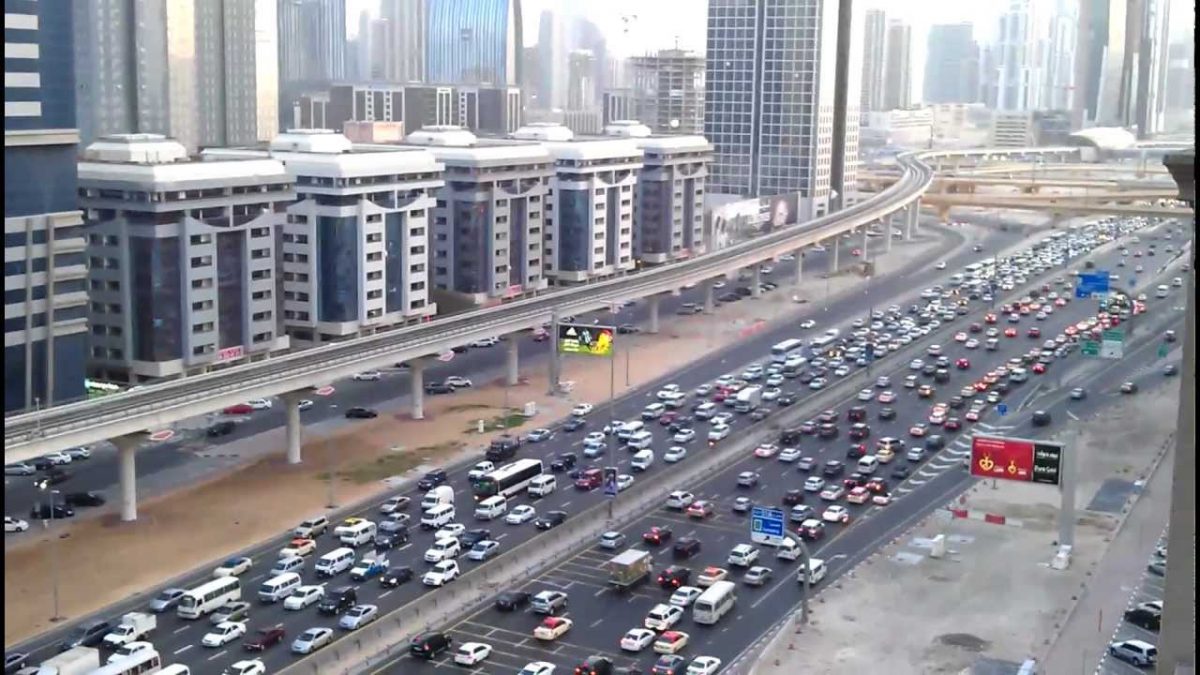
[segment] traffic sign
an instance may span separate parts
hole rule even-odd
[[[785,536],[784,515],[782,510],[756,506],[752,508],[751,519],[751,538],[754,543],[780,543]]]
[[[1075,290],[1075,297],[1079,299],[1084,299],[1108,293],[1110,289],[1109,284],[1110,277],[1107,271],[1083,274],[1078,276],[1078,284]]]
[[[319,396],[328,396],[332,395],[335,391],[335,387],[331,385],[327,385],[316,388],[313,393]]]
[[[165,429],[150,433],[148,436],[148,440],[152,442],[164,442],[168,441],[174,437],[176,433],[173,429]]]
[[[604,467],[603,478],[604,493],[606,496],[613,497],[617,496],[619,490],[617,482],[617,467]]]
[[[997,404],[996,409],[997,413],[1001,416],[1005,416],[1008,411],[1008,407],[1006,403],[1001,402]]]
[[[1080,353],[1084,356],[1098,357],[1100,354],[1100,342],[1095,340],[1082,340],[1080,343]]]
[[[1169,352],[1169,347],[1165,344],[1161,344],[1157,350],[1157,354],[1158,358],[1165,358]]]

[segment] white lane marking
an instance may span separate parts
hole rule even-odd
[[[1079,417],[1069,410],[1067,410],[1066,413],[1071,419],[1075,421],[1079,421]]]
[[[173,631],[173,634],[178,634],[190,628],[191,624],[190,624],[183,626]]]
[[[266,577],[268,573],[264,573],[250,579],[249,581],[253,583],[258,581]]]
[[[211,661],[226,655],[228,650],[222,650],[207,658],[208,661]]]
[[[380,594],[380,596],[379,596],[381,599],[386,597],[392,593],[394,589],[392,590],[388,590]]]
[[[195,645],[187,645],[173,652],[173,655],[177,656],[191,649]]]
[[[567,501],[560,505],[560,508],[565,508],[569,507],[572,502],[571,501]]]

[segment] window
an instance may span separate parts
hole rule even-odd
[[[410,255],[421,255],[426,253],[426,249],[425,246],[414,246],[410,248]]]
[[[195,245],[212,244],[212,234],[196,234],[189,237],[189,241],[191,245]]]
[[[262,312],[257,312],[252,314],[252,321],[267,321],[272,319],[273,315],[272,311],[264,311]]]
[[[197,268],[212,266],[212,256],[198,256],[191,258],[190,263],[191,268],[195,269]]]
[[[191,285],[191,289],[208,289],[213,287],[213,278],[204,278],[202,279],[196,279],[192,280]]]
[[[273,332],[263,332],[252,335],[252,342],[257,343],[267,342],[273,340]]]
[[[366,297],[369,299],[378,299],[382,297],[382,290],[375,289],[377,290],[372,290],[368,291]]]
[[[374,281],[382,279],[383,273],[377,270],[378,271],[372,271],[367,273],[367,280]]]
[[[251,238],[259,238],[268,237],[270,234],[270,228],[264,227],[255,227],[250,230]]]
[[[261,291],[257,291],[252,293],[252,300],[267,300],[272,298],[273,292],[270,290],[265,290]]]
[[[373,252],[366,255],[366,260],[372,262],[382,261],[382,252]]]
[[[213,322],[204,322],[200,323],[192,324],[192,330],[193,334],[197,334],[207,332],[211,332],[214,328]]]
[[[417,291],[424,290],[426,286],[425,281],[418,281],[410,284],[410,291]]]
[[[271,278],[271,270],[256,270],[252,272],[251,276],[252,280],[263,280]]]
[[[212,300],[203,300],[203,301],[192,302],[192,311],[198,311],[211,310],[214,304]]]
[[[265,259],[270,257],[271,252],[269,248],[260,248],[256,249],[251,249],[251,259]]]

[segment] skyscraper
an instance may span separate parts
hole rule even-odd
[[[927,59],[925,69],[922,100],[925,104],[944,103],[971,103],[978,99],[979,83],[978,79],[979,63],[978,47],[973,38],[973,26],[969,23],[931,25],[928,36]]]
[[[287,86],[293,83],[328,83],[345,78],[346,34],[345,3],[341,0],[281,0],[279,6],[279,65],[281,85]]]
[[[888,21],[886,51],[884,101],[885,109],[900,109],[910,107],[912,103],[911,26],[898,20]]]
[[[5,413],[77,400],[84,396],[88,301],[82,220],[77,205],[75,156],[79,138],[75,123],[72,11],[66,1],[6,2],[5,97],[5,366]]]
[[[224,115],[224,133],[216,137],[201,136],[204,145],[220,144],[231,145],[269,141],[277,135],[279,128],[279,65],[277,7],[276,0],[198,0],[196,5],[209,4],[213,6],[202,22],[198,21],[197,44],[202,46],[222,44],[221,61],[222,80],[210,83],[201,77],[198,99],[203,114],[212,117]],[[223,87],[223,108],[214,108],[215,101],[207,96],[212,87]]]
[[[1141,41],[1139,53],[1134,121],[1139,138],[1148,138],[1162,131],[1164,126],[1169,43],[1169,0],[1144,0]]]
[[[632,79],[631,93],[636,99],[633,116],[659,134],[702,134],[704,115],[705,60],[703,56],[678,49],[669,49],[654,54],[629,59],[628,66]]]
[[[426,78],[427,26],[427,0],[381,0],[381,18],[387,22],[385,76],[388,81],[402,83],[424,82]]]
[[[884,110],[884,92],[887,34],[887,22],[885,13],[881,10],[867,10],[865,17],[863,48],[863,62],[861,82],[861,108],[863,112]]]
[[[427,72],[429,81],[441,84],[473,84],[520,85],[520,61],[518,57],[523,43],[521,7],[520,0],[439,0],[428,5]]]
[[[709,192],[759,197],[799,192],[801,217],[824,213],[828,210],[833,126],[833,110],[838,4],[837,0],[767,0],[749,5],[741,0],[709,0],[706,64],[705,134],[715,146]],[[845,153],[848,168],[857,160],[857,139],[847,134]]]
[[[1079,20],[1078,3],[1074,0],[1057,0],[1053,14],[1046,25],[1047,31],[1043,46],[1042,61],[1045,76],[1040,105],[1045,110],[1071,110],[1075,90],[1074,63],[1077,46],[1077,37]]]
[[[568,58],[568,86],[567,109],[575,111],[589,110],[596,106],[595,89],[595,85],[597,66],[595,56],[588,50],[572,50]]]
[[[1034,0],[1011,0],[1008,11],[1000,18],[998,44],[998,75],[996,108],[1005,111],[1021,111],[1034,110],[1042,107],[1042,96],[1045,91],[1045,74],[1043,61],[1038,58],[1045,46],[1042,37],[1044,28],[1041,3]]]
[[[1073,100],[1073,124],[1076,128],[1114,124],[1122,116],[1118,114],[1122,72],[1126,47],[1126,0],[1080,0],[1077,54],[1075,64],[1076,95]]]

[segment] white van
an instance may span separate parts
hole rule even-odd
[[[551,474],[542,474],[531,479],[527,489],[528,496],[539,498],[544,497],[552,493],[556,490],[557,484],[556,477]]]
[[[279,559],[272,568],[269,573],[270,576],[277,576],[300,571],[306,562],[302,556],[289,556],[284,558]]]
[[[344,544],[351,547],[358,547],[373,541],[377,531],[377,527],[375,523],[371,521],[361,521],[344,529],[339,537],[339,541]]]
[[[264,603],[275,603],[291,595],[302,583],[300,575],[294,572],[289,572],[268,579],[261,584],[258,593],[259,600]]]
[[[653,420],[658,418],[665,412],[666,408],[663,403],[655,402],[645,406],[641,414],[642,420]]]
[[[824,560],[816,558],[810,558],[807,566],[802,564],[798,570],[797,575],[797,581],[802,584],[805,583],[806,571],[808,572],[808,583],[810,586],[818,583],[825,578],[827,571],[827,567]]]
[[[159,675],[190,675],[191,672],[188,666],[180,664],[171,664],[158,671]]]
[[[421,510],[427,511],[437,506],[447,504],[453,504],[454,498],[454,490],[451,486],[441,485],[433,488],[426,492],[421,501]]]
[[[442,527],[454,521],[456,516],[455,508],[453,504],[441,504],[430,509],[424,513],[421,519],[420,524],[423,529],[434,530]]]
[[[630,436],[626,442],[629,447],[638,450],[649,448],[653,441],[653,436],[649,431],[643,430]]]
[[[350,569],[354,564],[356,560],[356,555],[353,549],[342,547],[334,550],[320,557],[317,562],[315,568],[316,574],[321,577],[331,577],[346,571]]]
[[[1027,381],[1028,377],[1028,372],[1023,368],[1013,368],[1009,374],[1009,381],[1013,383],[1019,383]]]
[[[635,421],[627,422],[621,425],[616,433],[619,440],[626,441],[635,434],[644,430],[645,425],[642,421],[636,420]]]
[[[475,518],[479,520],[491,520],[505,514],[507,510],[507,499],[502,495],[495,495],[480,502],[477,506],[474,513]]]
[[[695,409],[694,414],[695,418],[705,420],[712,418],[717,412],[717,407],[715,403],[709,402],[705,402]]]
[[[874,455],[867,455],[861,458],[860,458],[857,464],[857,472],[868,475],[872,474],[877,470],[879,463],[878,458]]]
[[[653,464],[655,459],[654,452],[647,448],[636,452],[631,459],[631,469],[635,471],[647,471]]]
[[[1168,297],[1170,289],[1167,285],[1158,285],[1156,288],[1156,292],[1155,296],[1160,299]]]

